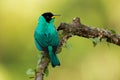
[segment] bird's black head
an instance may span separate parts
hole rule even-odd
[[[52,18],[54,15],[50,12],[45,12],[47,13],[43,13],[42,15],[48,23],[49,23]]]

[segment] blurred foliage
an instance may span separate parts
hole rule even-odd
[[[90,38],[90,39],[92,42],[94,47],[96,47],[98,43],[100,43],[101,42],[99,37],[94,37],[96,38]]]
[[[56,19],[55,24],[57,26],[58,26],[60,22],[71,22],[73,18],[77,16],[81,18],[81,22],[87,25],[93,26],[96,27],[108,28],[107,25],[117,33],[119,33],[120,31],[119,26],[120,28],[120,9],[120,0],[0,0],[0,80],[29,80],[28,76],[26,74],[26,70],[29,68],[35,68],[37,64],[38,56],[39,51],[36,48],[34,44],[34,37],[33,39],[34,32],[35,26],[36,28],[38,18],[42,13],[50,11],[57,14],[61,14],[62,16]],[[67,41],[72,45],[72,49],[68,50],[70,49],[63,48],[63,50],[59,56],[61,62],[61,66],[55,68],[49,67],[49,77],[45,78],[45,80],[73,80],[71,79],[80,80],[118,80],[120,79],[119,74],[120,76],[120,57],[119,53],[120,51],[120,47],[112,44],[111,43],[109,48],[106,44],[106,42],[103,42],[99,44],[94,48],[91,41],[88,39],[80,38],[76,36]]]

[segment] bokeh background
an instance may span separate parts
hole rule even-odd
[[[36,68],[38,58],[38,54],[39,52],[36,48],[34,44],[34,39],[33,37],[35,28],[39,17],[42,13],[50,11],[57,14],[61,14],[62,16],[56,19],[55,23],[56,27],[61,23],[59,22],[65,22],[69,23],[71,22],[73,18],[77,16],[81,18],[82,23],[90,26],[99,27],[107,29],[112,29],[116,31],[118,33],[120,33],[120,0],[0,0],[0,80],[30,80],[28,76],[26,74],[27,69],[32,68]],[[63,48],[62,52],[58,55],[61,62],[61,66],[59,67],[53,68],[49,65],[49,76],[44,78],[46,79],[44,80],[120,80],[120,47],[113,44],[109,44],[104,41],[100,43],[95,47],[94,48],[92,42],[88,39],[87,39],[80,37],[75,36],[68,40],[69,48]]]

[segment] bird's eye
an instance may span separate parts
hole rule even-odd
[[[46,16],[46,18],[49,18],[49,16]]]

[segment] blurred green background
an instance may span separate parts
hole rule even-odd
[[[39,52],[36,48],[34,44],[34,40],[33,36],[34,34],[34,30],[37,24],[37,21],[39,17],[42,13],[50,11],[57,14],[61,14],[62,16],[56,19],[55,24],[57,26],[62,22],[66,22],[70,23],[71,22],[73,18],[77,16],[81,18],[81,22],[87,25],[93,26],[96,27],[106,28],[115,30],[118,33],[120,33],[120,0],[0,0],[0,80],[29,80],[29,78],[26,74],[27,69],[30,68],[36,68],[38,58],[38,54]],[[75,36],[68,40],[68,42],[71,46],[70,50],[64,47],[62,53],[58,55],[61,62],[61,66],[59,67],[53,68],[49,65],[49,76],[44,80],[120,80],[120,47],[112,44],[109,44],[109,45],[105,42],[99,43],[94,49],[92,42],[88,39],[87,39],[80,37]]]

